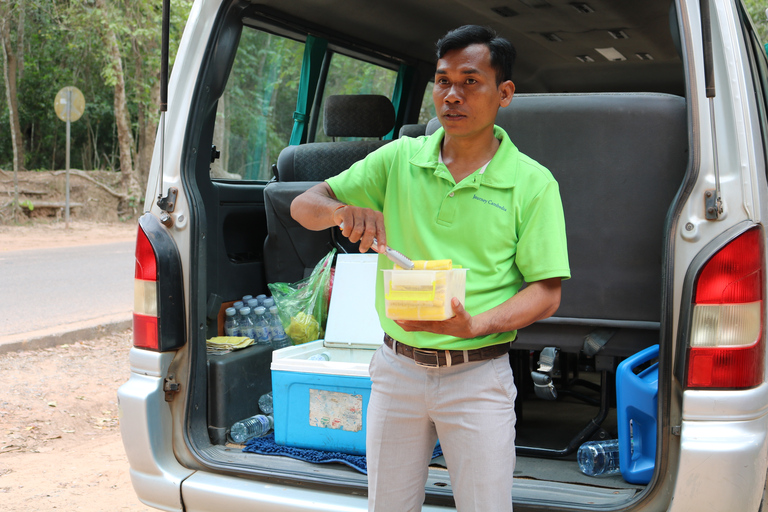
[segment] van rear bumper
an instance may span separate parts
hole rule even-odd
[[[673,497],[669,512],[684,512],[694,510],[733,511],[737,510],[747,512],[758,510],[761,502],[768,463],[768,414],[742,421],[705,421],[683,420],[681,431],[681,449],[680,460]]]
[[[182,511],[181,492],[181,482],[194,472],[180,465],[173,453],[172,432],[172,419],[163,387],[165,373],[173,357],[173,353],[158,353],[132,348],[130,353],[131,373],[129,380],[118,389],[118,398],[121,436],[130,466],[131,481],[139,500],[149,506],[167,511]]]

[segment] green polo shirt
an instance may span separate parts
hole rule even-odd
[[[444,132],[442,127],[430,137],[402,138],[380,148],[339,175],[326,181],[341,202],[383,212],[388,245],[415,260],[452,259],[454,264],[467,269],[465,309],[473,316],[499,305],[517,293],[525,281],[532,282],[555,277],[570,278],[563,211],[557,183],[547,169],[519,151],[502,128],[495,126],[495,136],[502,142],[486,169],[476,171],[457,184],[446,166],[438,160]],[[376,306],[384,331],[398,341],[420,348],[467,350],[515,340],[516,331],[493,334],[468,340],[424,332],[407,332],[385,316],[383,285],[383,273],[379,271],[377,277]],[[378,270],[392,268],[393,264],[383,255],[378,256]]]

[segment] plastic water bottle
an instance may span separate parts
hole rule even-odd
[[[276,305],[274,300],[272,297],[268,297],[263,300],[262,304],[268,311],[272,307]]]
[[[250,315],[251,311],[249,307],[242,307],[239,311],[239,335],[247,337],[256,340],[256,333],[254,324]]]
[[[226,336],[239,336],[239,327],[238,323],[237,312],[234,307],[230,307],[225,310],[226,317],[224,329]]]
[[[253,438],[266,435],[273,427],[274,424],[272,415],[259,414],[237,422],[233,424],[230,430],[230,436],[234,442],[242,444]]]
[[[244,307],[246,305],[241,301],[235,301],[232,307],[234,307],[236,311],[238,311]]]
[[[255,309],[254,318],[255,337],[253,338],[257,344],[264,345],[270,345],[270,328],[265,315],[265,309],[263,306],[259,306]]]
[[[319,361],[329,361],[331,358],[329,353],[327,352],[321,352],[323,353],[316,354],[309,357],[308,360]]]
[[[270,391],[260,397],[258,401],[259,407],[263,414],[268,415],[273,415],[273,393]]]
[[[606,476],[620,474],[619,449],[619,441],[615,438],[614,440],[592,441],[582,444],[579,449],[577,455],[577,459],[581,472],[589,476]]]
[[[259,306],[259,303],[257,299],[249,299],[245,304],[249,307],[251,308],[252,314],[255,309],[255,308]]]
[[[267,299],[267,295],[263,294],[260,294],[255,297],[259,302],[259,305],[263,305],[264,300]]]
[[[242,302],[245,304],[243,305],[248,305],[249,301],[253,299],[253,296],[251,295],[245,295],[244,297],[243,295]]]
[[[291,346],[292,344],[285,332],[279,317],[277,305],[270,308],[271,319],[270,317],[270,336],[272,345],[275,350]]]

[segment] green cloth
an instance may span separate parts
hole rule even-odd
[[[470,314],[476,315],[502,303],[518,292],[524,281],[530,282],[557,277],[570,278],[563,211],[557,183],[547,169],[520,152],[501,128],[495,126],[495,135],[501,142],[498,150],[485,170],[479,169],[457,184],[446,166],[438,160],[444,132],[441,128],[430,137],[402,138],[384,146],[340,175],[326,180],[341,202],[384,212],[388,245],[415,260],[452,259],[455,266],[468,268],[465,307]],[[384,331],[397,340],[412,346],[437,349],[468,350],[515,340],[516,331],[494,334],[469,340],[423,332],[406,332],[385,316],[382,272],[377,272],[376,306]],[[378,259],[378,270],[392,268],[392,263],[381,254]]]
[[[308,35],[306,40],[298,91],[296,109],[293,115],[294,125],[290,139],[289,145],[298,145],[306,140],[307,119],[313,102],[322,66],[322,62],[325,56],[328,44],[327,40],[310,35]]]

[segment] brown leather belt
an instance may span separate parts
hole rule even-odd
[[[417,365],[425,367],[448,367],[466,362],[482,361],[495,358],[508,353],[511,346],[510,342],[485,347],[478,349],[462,351],[463,350],[440,350],[416,348],[402,343],[385,334],[383,342],[397,353],[405,356],[414,360]]]

